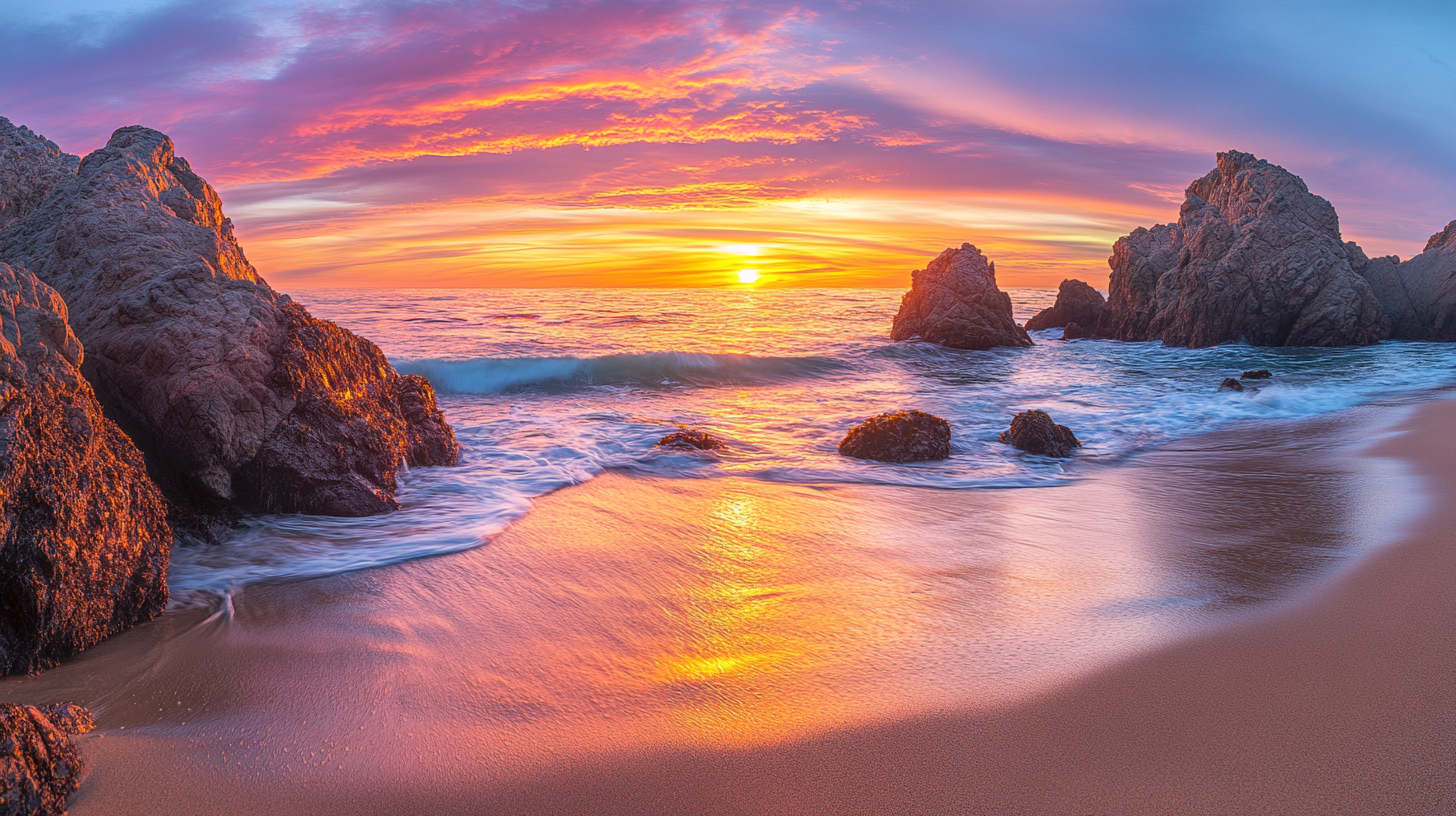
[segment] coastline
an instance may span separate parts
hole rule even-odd
[[[1440,550],[1440,526],[1450,521],[1437,500],[1400,541],[1372,551],[1319,552],[1336,529],[1331,517],[1358,534],[1383,516],[1354,520],[1348,505],[1411,494],[1401,489],[1361,493],[1370,458],[1354,461],[1340,429],[1362,433],[1382,426],[1335,416],[1301,423],[1265,423],[1201,437],[1066,487],[1037,490],[1035,518],[1015,491],[931,491],[918,488],[819,488],[725,479],[662,480],[615,474],[558,492],[485,548],[317,581],[247,588],[237,596],[234,617],[182,610],[97,648],[41,677],[0,684],[5,697],[69,693],[98,712],[98,731],[79,740],[93,767],[72,812],[1177,812],[1439,810],[1450,803],[1452,603],[1440,596],[1456,572],[1456,559]],[[781,620],[705,619],[694,644],[670,630],[649,647],[691,659],[726,630],[756,632],[748,663],[672,662],[704,676],[671,687],[689,699],[678,709],[651,712],[648,723],[612,722],[611,709],[629,702],[641,666],[612,666],[627,696],[568,705],[509,686],[489,662],[506,644],[480,642],[541,621],[474,621],[465,582],[505,593],[507,576],[492,562],[512,551],[569,539],[633,542],[701,535],[737,548],[749,584],[762,583],[766,555],[733,538],[733,514],[691,513],[711,501],[741,514],[759,501],[768,536],[809,543],[860,526],[815,558],[798,553],[771,578],[782,586],[776,593],[693,599],[708,613],[742,607],[782,612]],[[1098,611],[1098,587],[1112,572],[1068,584],[1065,577],[1019,575],[1009,549],[992,575],[979,565],[917,564],[991,586],[1014,584],[997,623],[1008,650],[986,664],[1005,674],[1008,658],[1034,664],[1033,677],[970,672],[971,680],[942,694],[946,676],[913,668],[949,642],[895,605],[905,586],[860,576],[882,554],[859,545],[944,538],[959,528],[1051,552],[1080,499],[1121,497],[1130,504],[1085,515],[1084,544],[1127,534],[1106,521],[1128,515],[1148,529],[1136,550],[1168,570],[1209,579],[1191,614],[1122,615],[1125,634],[1085,649],[1059,642],[1058,631]],[[1375,454],[1415,465],[1437,497],[1456,493],[1456,472],[1434,466],[1456,449],[1456,402],[1436,401],[1392,410],[1413,414]],[[540,673],[570,681],[573,666],[607,659],[557,632],[564,647],[540,656]],[[501,725],[564,717],[589,738],[553,743],[550,735]],[[1195,552],[1144,553],[1172,530],[1213,544]],[[685,516],[634,540],[642,508],[671,509]],[[815,588],[816,576],[852,564],[853,581]],[[779,683],[783,705],[754,702],[765,683]],[[568,549],[558,555],[610,564],[615,555]],[[1242,550],[1276,520],[1275,546]],[[1310,479],[1284,495],[1271,487],[1300,470]],[[672,732],[661,723],[682,711],[706,712]],[[1044,654],[1018,652],[1016,638],[1041,638]],[[816,639],[859,647],[859,654],[816,649]],[[1311,450],[1309,462],[1276,461],[1288,450]],[[1052,607],[1065,613],[1039,620],[1027,610]],[[590,600],[599,588],[588,583],[570,588]],[[824,676],[839,702],[823,705]],[[912,690],[903,706],[890,691]]]
[[[869,813],[899,812],[1022,813],[1452,813],[1456,805],[1456,679],[1449,666],[1456,649],[1456,551],[1449,534],[1456,521],[1456,400],[1427,401],[1370,453],[1405,460],[1425,479],[1432,497],[1422,517],[1398,542],[1376,551],[1270,614],[1221,628],[1122,663],[1021,706],[989,714],[947,712],[881,727],[854,729],[764,751],[726,755],[680,753],[596,768],[591,773],[534,780],[492,800],[486,811],[560,812]],[[694,779],[692,787],[673,786],[674,779]]]

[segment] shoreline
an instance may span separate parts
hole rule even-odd
[[[1456,401],[1440,400],[1423,403],[1370,453],[1402,459],[1415,467],[1433,495],[1420,519],[1400,538],[1269,611],[1135,657],[1006,711],[987,714],[945,712],[884,726],[856,728],[762,751],[729,755],[682,752],[596,768],[590,773],[532,781],[492,800],[488,812],[565,812],[864,813],[907,812],[1020,813],[1453,813],[1456,804],[1456,680],[1448,669],[1456,650],[1456,603],[1449,591],[1456,568],[1449,532],[1456,523],[1456,507],[1441,501],[1456,494]],[[693,788],[673,787],[669,779],[695,779]]]
[[[1182,698],[1159,697],[1193,678],[1237,676],[1243,689],[1271,679],[1233,657],[1210,670],[1206,657],[1232,638],[1264,664],[1299,654],[1303,640],[1288,641],[1288,626],[1332,634],[1305,619],[1411,541],[1363,550],[1329,546],[1330,537],[1369,535],[1394,514],[1353,506],[1405,492],[1360,481],[1401,477],[1351,453],[1384,405],[1296,423],[1218,431],[1098,473],[1029,502],[1010,491],[946,491],[868,486],[807,487],[733,480],[667,480],[615,474],[553,494],[485,548],[341,576],[243,590],[231,619],[182,609],[37,677],[0,685],[6,698],[64,692],[98,709],[98,731],[79,740],[94,769],[71,804],[72,812],[395,812],[426,809],[470,812],[1237,811],[1366,810],[1376,799],[1278,799],[1280,791],[1250,791],[1271,775],[1245,766],[1220,777],[1220,755],[1200,755],[1191,772],[1169,758],[1189,756]],[[634,555],[559,544],[572,539],[661,551],[666,591],[698,586],[678,613],[702,617],[686,629],[662,629],[614,657],[582,627],[557,595],[541,607],[565,612],[561,625],[536,642],[520,632],[554,626],[539,619],[498,619],[550,589],[551,576],[504,571],[501,560],[535,548],[543,570],[562,560],[568,594],[611,605],[614,615],[644,615],[657,596],[606,598],[592,573],[640,570]],[[1000,540],[990,559],[901,562],[918,541],[947,541],[958,529]],[[1218,707],[1194,707],[1199,727],[1228,733],[1218,743],[1258,744],[1216,711],[1238,711],[1238,695],[1216,684]],[[581,686],[576,698],[548,698],[508,658],[513,647],[550,683]],[[1150,565],[1165,585],[1101,587],[1132,564]],[[1456,402],[1436,401],[1397,408],[1419,427],[1429,413],[1456,418]],[[1425,463],[1406,435],[1380,442],[1378,455]],[[967,586],[999,596],[995,608],[959,609]],[[1157,549],[1169,535],[1203,537],[1201,550]],[[694,586],[695,565],[705,553],[714,559],[715,580]],[[1078,499],[1132,502],[1080,517]],[[1262,752],[1267,769],[1287,765],[1297,749]],[[1141,524],[1149,529],[1137,546],[1119,549],[1115,540]],[[1064,574],[1092,570],[1081,582],[1031,567],[1050,558]],[[696,536],[712,550],[678,552],[671,539]],[[1080,518],[1082,543],[1052,536]],[[1436,500],[1415,523],[1415,537],[1441,512]],[[1185,751],[1154,757],[1152,734]],[[743,514],[767,527],[762,539],[744,534]],[[967,633],[980,633],[992,645],[965,654]],[[1217,799],[1236,778],[1245,781],[1244,798]],[[1455,653],[1449,636],[1432,648],[1436,662]],[[1261,531],[1280,512],[1286,539]],[[1454,700],[1448,681],[1432,685],[1437,702]],[[1417,791],[1379,805],[1405,811]],[[1277,485],[1297,476],[1310,482],[1280,494]],[[788,553],[764,548],[768,539],[794,542]],[[1289,450],[1308,452],[1308,462],[1281,463]],[[951,672],[923,663],[971,660]],[[1225,515],[1217,502],[1239,502],[1242,515]],[[1456,493],[1456,478],[1446,478],[1437,495]],[[1420,790],[1450,793],[1438,777]],[[1316,688],[1315,701],[1349,701]],[[588,737],[564,738],[557,732],[580,727]],[[653,509],[690,518],[652,519]],[[664,687],[683,702],[658,702]],[[474,595],[450,584],[485,587]]]

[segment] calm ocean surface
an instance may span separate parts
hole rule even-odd
[[[251,583],[313,577],[474,547],[526,512],[533,498],[613,469],[686,479],[737,476],[787,483],[875,483],[961,489],[1052,487],[1163,443],[1241,421],[1303,418],[1449,383],[1456,368],[1456,344],[1388,343],[1360,349],[1170,349],[1157,344],[1083,340],[1058,343],[1060,330],[1033,333],[1034,348],[967,352],[888,340],[889,326],[903,290],[802,290],[311,290],[293,294],[315,313],[376,341],[400,371],[428,376],[463,447],[462,466],[404,473],[398,514],[362,519],[285,516],[255,518],[230,532],[223,546],[179,550],[173,559],[171,586],[180,605]],[[953,424],[953,455],[948,461],[907,465],[867,463],[838,456],[836,446],[849,427],[877,413],[914,408],[943,416]],[[1073,430],[1085,445],[1070,462],[1022,454],[997,441],[1015,412],[1039,407]],[[661,451],[653,443],[680,424],[704,428],[729,443],[722,455]],[[1251,368],[1269,368],[1276,376],[1253,393],[1218,392],[1219,381]],[[1021,322],[1054,300],[1055,290],[1011,289],[1017,319]]]

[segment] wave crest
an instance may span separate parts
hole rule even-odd
[[[396,369],[402,373],[424,375],[439,392],[486,394],[530,388],[561,390],[590,386],[639,386],[656,387],[682,385],[701,387],[765,384],[816,376],[843,368],[843,362],[827,357],[760,357],[751,355],[668,352],[655,352],[585,358],[567,357],[484,358],[468,360],[420,360],[395,362]]]

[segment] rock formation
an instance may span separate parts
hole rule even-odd
[[[1338,219],[1330,202],[1310,193],[1302,180],[1283,169],[1243,152],[1218,153],[1216,169],[1190,185],[1177,223],[1136,230],[1114,245],[1107,309],[1095,330],[1098,335],[1125,340],[1161,340],[1170,345],[1197,347],[1244,341],[1257,346],[1330,346],[1371,344],[1389,336],[1393,326],[1377,296],[1360,272],[1365,259],[1340,240]]]
[[[694,449],[702,451],[719,450],[723,449],[727,446],[720,440],[703,431],[684,427],[679,431],[666,435],[656,443],[656,447],[683,449]]]
[[[997,288],[994,268],[975,246],[965,242],[960,249],[946,249],[924,269],[913,272],[911,289],[903,298],[892,327],[892,340],[901,341],[918,336],[924,341],[958,349],[985,349],[1002,346],[1023,347],[1033,345],[1026,332],[1015,324],[1009,296]]]
[[[1219,386],[1219,391],[1227,390],[1237,392],[1241,392],[1246,390],[1244,385],[1237,379],[1231,377],[1227,377],[1222,380]]]
[[[23,264],[65,296],[74,329],[88,350],[82,369],[104,406],[143,451],[160,486],[179,504],[208,514],[232,506],[255,511],[364,515],[394,510],[397,467],[455,464],[459,449],[425,378],[397,375],[374,344],[323,320],[268,287],[242,253],[215,191],[174,153],[172,140],[155,130],[127,126],[80,163],[76,176],[57,187],[48,199],[0,233],[0,259]]]
[[[1269,379],[1273,376],[1272,372],[1266,369],[1257,369],[1242,372],[1240,379]]]
[[[71,735],[78,735],[90,732],[95,728],[93,714],[85,707],[72,703],[53,703],[38,707],[40,712],[50,719],[55,726],[65,733]]]
[[[1025,323],[1025,331],[1065,327],[1072,322],[1084,327],[1095,326],[1105,309],[1106,302],[1100,292],[1082,281],[1068,279],[1061,282],[1056,300],[1053,306],[1038,313]]]
[[[1030,410],[1014,415],[1009,430],[1000,434],[1000,440],[1028,453],[1056,457],[1069,457],[1073,449],[1082,445],[1069,428],[1055,423],[1046,412],[1038,410]]]
[[[951,427],[949,422],[937,416],[916,410],[880,414],[850,429],[838,446],[839,454],[853,458],[900,463],[946,459],[950,456]]]
[[[0,231],[39,206],[60,185],[75,176],[79,162],[77,157],[62,152],[58,146],[24,127],[17,127],[4,117],[0,117]]]
[[[63,816],[66,811],[66,799],[78,789],[84,764],[68,734],[81,732],[68,729],[68,723],[57,723],[44,709],[0,702],[0,816]],[[89,723],[90,715],[86,711],[85,720]]]
[[[166,579],[172,538],[162,497],[148,477],[140,453],[107,417],[77,369],[83,349],[68,327],[66,307],[58,294],[25,270],[0,263],[0,512],[0,675],[40,670],[158,613],[167,601]]]
[[[1429,239],[1422,253],[1404,262],[1393,256],[1373,259],[1362,272],[1390,315],[1394,324],[1393,338],[1403,340],[1456,341],[1456,220]]]

